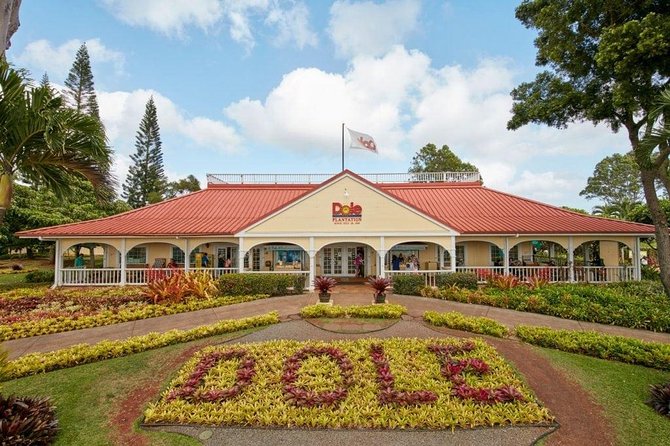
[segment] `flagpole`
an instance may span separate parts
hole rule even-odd
[[[342,151],[342,171],[344,171],[344,131],[345,125],[346,124],[342,123],[341,137]]]

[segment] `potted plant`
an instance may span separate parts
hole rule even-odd
[[[387,278],[383,277],[377,277],[373,276],[368,279],[368,284],[370,284],[374,291],[374,303],[378,304],[386,302],[386,292],[391,284],[391,280]]]
[[[317,276],[314,281],[314,286],[317,291],[318,289],[319,297],[319,301],[325,303],[329,302],[331,296],[330,291],[335,287],[337,283],[335,279],[331,277],[325,276]]]

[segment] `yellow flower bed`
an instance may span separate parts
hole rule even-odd
[[[368,339],[328,342],[279,340],[260,343],[230,345],[205,348],[188,361],[157,402],[145,410],[145,423],[179,423],[183,424],[338,428],[425,429],[547,423],[553,420],[547,409],[539,405],[532,393],[508,363],[485,341],[474,339],[439,338],[435,339]]]

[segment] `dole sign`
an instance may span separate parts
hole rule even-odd
[[[360,224],[362,217],[362,206],[351,202],[349,204],[345,204],[338,202],[332,202],[332,221],[336,224]]]

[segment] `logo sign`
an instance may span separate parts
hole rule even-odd
[[[336,224],[360,224],[362,217],[362,206],[351,202],[349,204],[345,204],[337,202],[332,202],[332,221]]]

